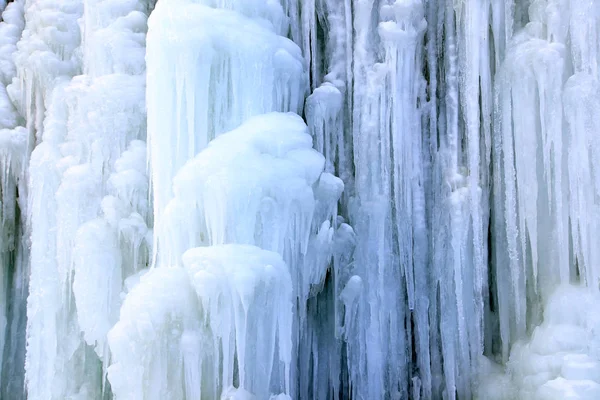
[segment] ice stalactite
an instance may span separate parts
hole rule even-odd
[[[267,399],[271,393],[289,392],[290,383],[292,292],[289,270],[279,254],[248,245],[230,244],[189,249],[184,256],[185,268],[160,267],[148,272],[128,295],[121,310],[121,318],[108,335],[115,362],[109,367],[109,376],[117,398],[148,399],[189,399],[244,398],[244,393]]]

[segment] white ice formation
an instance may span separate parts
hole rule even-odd
[[[63,400],[178,400],[431,399],[541,400],[600,399],[600,221],[600,0],[0,0],[0,399]]]

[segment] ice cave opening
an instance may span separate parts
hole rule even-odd
[[[600,170],[600,0],[0,0],[0,400],[400,400],[600,400]]]

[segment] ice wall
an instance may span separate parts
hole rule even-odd
[[[600,5],[590,0],[22,0],[0,2],[0,284],[0,398],[63,399],[287,399],[510,399],[597,398],[600,385],[597,316],[600,251],[594,243],[600,229],[597,110],[600,105],[598,28]]]

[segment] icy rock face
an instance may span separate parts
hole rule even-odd
[[[4,395],[12,390],[22,390],[23,386],[22,374],[24,358],[23,348],[24,342],[20,338],[24,333],[23,314],[27,293],[26,285],[28,280],[27,267],[27,251],[23,242],[23,222],[24,218],[21,213],[25,205],[19,194],[25,191],[24,167],[27,155],[27,130],[21,126],[13,129],[0,129],[0,167],[2,171],[0,178],[0,324],[0,353],[3,357],[0,366],[2,391],[0,393]],[[13,305],[9,307],[11,301]]]

